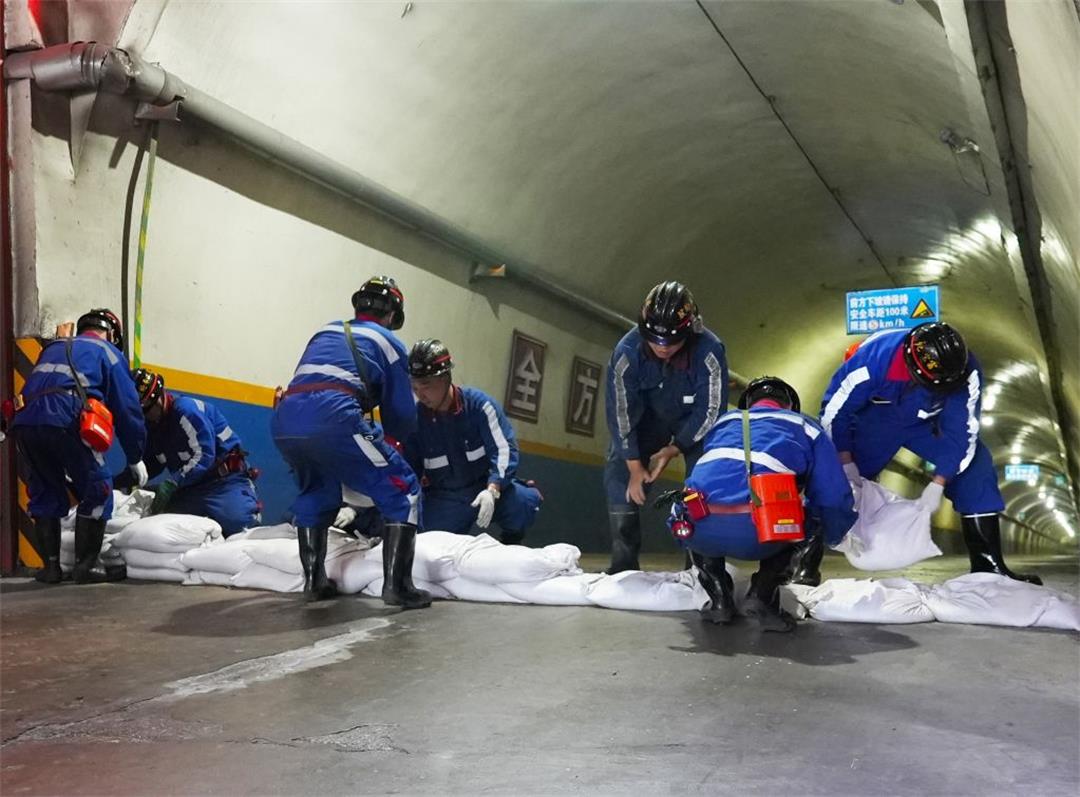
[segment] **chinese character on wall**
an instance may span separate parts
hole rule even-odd
[[[538,422],[546,347],[545,343],[514,330],[512,352],[505,405],[506,413],[513,417],[533,423]]]
[[[594,435],[594,426],[602,366],[579,357],[574,357],[572,367],[569,401],[567,408],[566,427],[568,432],[591,437]]]

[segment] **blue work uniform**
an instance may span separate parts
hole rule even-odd
[[[519,456],[518,447],[512,427],[498,402],[477,388],[452,386],[455,392],[453,404],[448,412],[437,412],[419,406],[417,433],[408,446],[410,459],[424,475],[422,499],[425,528],[465,534],[473,529],[479,508],[470,505],[482,489],[493,483],[499,486],[500,496],[495,505],[493,519],[503,530],[519,536],[534,522],[542,500],[539,491],[515,479]]]
[[[406,349],[399,339],[375,321],[365,318],[349,322],[360,362],[358,366],[340,320],[321,327],[309,341],[288,388],[274,412],[271,424],[273,439],[292,471],[301,491],[291,508],[298,527],[325,527],[334,520],[342,501],[341,484],[370,497],[387,521],[419,524],[419,485],[416,474],[385,436],[404,442],[416,431],[416,409],[408,374]],[[363,414],[376,406],[380,407],[381,427],[368,420]]]
[[[854,524],[853,495],[834,446],[817,422],[797,412],[785,409],[756,406],[749,410],[750,428],[751,472],[755,475],[762,473],[793,473],[804,498],[806,537],[820,532],[828,545],[836,545]],[[750,494],[746,470],[741,410],[722,415],[705,439],[704,450],[686,481],[687,486],[701,492],[709,503],[747,510],[730,514],[713,514],[694,522],[694,534],[681,544],[708,557],[730,557],[747,560],[761,560],[772,556],[791,543],[781,542],[760,543],[749,510]]]
[[[996,513],[1005,509],[991,455],[979,438],[982,373],[975,356],[969,353],[965,378],[955,390],[945,393],[922,387],[911,380],[902,353],[907,330],[891,330],[871,335],[835,373],[822,400],[821,423],[839,451],[850,451],[862,477],[874,479],[902,447],[933,463],[936,474],[946,479],[945,493],[960,514]]]
[[[651,455],[673,442],[684,456],[688,473],[701,453],[703,439],[728,403],[728,372],[724,344],[708,329],[689,338],[683,348],[667,361],[656,359],[635,327],[621,339],[613,352],[607,373],[606,416],[611,438],[604,475],[605,488],[609,511],[624,512],[637,510],[625,497],[630,478],[626,460],[637,459],[647,468]]]
[[[113,503],[113,479],[104,454],[95,452],[82,441],[78,430],[82,407],[67,354],[69,344],[71,362],[88,398],[95,398],[103,402],[113,415],[114,433],[130,467],[141,460],[146,438],[146,431],[138,394],[123,354],[110,342],[89,333],[70,339],[62,339],[46,345],[22,392],[25,405],[12,420],[12,432],[28,466],[29,514],[35,518],[63,518],[69,511],[68,480],[78,502],[78,515],[103,520],[111,518]]]
[[[148,424],[149,437],[145,459],[151,479],[167,468],[178,485],[167,505],[167,512],[206,516],[218,522],[227,536],[256,524],[260,517],[260,507],[256,489],[243,458],[242,441],[229,425],[227,419],[213,404],[196,398],[174,396],[170,409],[157,424]]]

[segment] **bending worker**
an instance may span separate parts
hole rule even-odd
[[[475,525],[484,530],[494,520],[502,530],[501,541],[505,544],[519,544],[536,517],[543,498],[537,489],[515,478],[519,455],[514,432],[499,403],[475,387],[453,385],[451,373],[453,363],[450,352],[440,340],[426,339],[415,344],[408,357],[413,390],[419,402],[417,434],[407,446],[412,463],[422,464],[423,482],[423,515],[425,528],[467,534]]]
[[[782,537],[790,532],[793,540],[818,535],[831,545],[839,543],[855,520],[852,493],[832,442],[815,421],[801,414],[798,392],[780,378],[765,376],[751,381],[738,401],[739,410],[723,414],[706,437],[704,451],[688,477],[682,500],[675,504],[669,524],[680,543],[689,550],[699,572],[699,579],[710,596],[710,604],[703,610],[706,617],[716,623],[730,623],[735,612],[732,581],[725,568],[726,557],[760,561],[760,568],[753,577],[744,612],[756,616],[766,630],[788,631],[795,621],[780,609],[778,588],[790,577],[790,565],[800,546]],[[748,466],[751,474],[793,474],[795,492],[786,499],[801,504],[800,491],[805,499],[801,532],[790,525],[799,521],[790,514],[770,536],[778,540],[761,542],[761,525],[772,521],[754,518]],[[747,410],[748,423],[744,434],[743,410]],[[758,501],[764,491],[755,483]]]
[[[61,519],[69,513],[69,487],[78,501],[75,529],[75,565],[72,578],[77,583],[91,581],[91,571],[101,551],[106,523],[111,517],[113,505],[113,478],[104,458],[115,431],[136,485],[145,485],[148,471],[141,461],[146,435],[139,399],[122,351],[123,335],[120,319],[108,309],[92,309],[77,320],[77,337],[57,340],[45,346],[19,398],[10,428],[28,468],[29,513],[34,519],[45,567],[34,576],[38,581],[55,584],[63,579],[60,565]],[[109,423],[95,404],[100,401],[112,416]]]
[[[431,594],[415,588],[411,577],[419,512],[419,481],[410,467],[383,433],[403,441],[415,431],[416,408],[410,387],[405,345],[391,332],[404,324],[404,297],[394,281],[386,276],[367,280],[352,297],[356,320],[331,322],[317,330],[308,343],[292,379],[272,417],[272,435],[301,490],[291,509],[298,527],[299,552],[305,576],[305,594],[309,600],[327,599],[337,593],[336,584],[326,576],[325,563],[328,527],[336,518],[342,499],[342,485],[370,497],[385,520],[383,546],[384,602],[409,609],[430,606]],[[379,406],[382,424],[381,428],[364,416]]]
[[[683,455],[688,473],[700,455],[704,437],[728,402],[728,375],[724,345],[716,335],[704,328],[692,293],[680,283],[671,281],[656,285],[647,295],[636,326],[619,341],[612,355],[607,375],[606,416],[611,438],[604,474],[604,481],[612,540],[611,574],[640,568],[638,559],[641,543],[640,509],[650,486],[674,457]]]
[[[152,508],[153,513],[168,512],[206,516],[220,524],[225,537],[257,524],[260,519],[260,503],[240,437],[235,433],[222,413],[212,404],[200,399],[175,395],[166,390],[164,380],[159,374],[140,368],[132,373],[140,399],[148,430],[146,457],[151,479],[167,469],[173,477],[158,486]]]
[[[911,330],[889,330],[870,335],[835,373],[822,400],[821,422],[835,444],[850,480],[858,485],[860,477],[875,479],[901,447],[935,464],[934,476],[918,500],[931,513],[939,507],[943,495],[950,498],[959,514],[972,572],[991,572],[1040,585],[1038,576],[1013,573],[1006,565],[1002,556],[999,512],[1005,509],[991,455],[979,437],[983,373],[960,334],[947,323],[928,323]],[[801,574],[814,579],[815,560],[809,559]]]

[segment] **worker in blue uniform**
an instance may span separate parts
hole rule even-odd
[[[401,291],[390,277],[375,277],[366,281],[352,297],[355,320],[331,322],[318,329],[309,341],[292,379],[275,409],[272,420],[273,439],[292,470],[301,492],[291,507],[298,530],[299,552],[305,575],[305,594],[309,600],[322,600],[337,594],[336,584],[327,577],[324,565],[328,528],[338,514],[342,499],[342,484],[371,498],[385,520],[383,540],[384,602],[409,609],[430,606],[431,594],[414,587],[412,571],[419,514],[420,481],[391,441],[405,441],[416,428],[416,408],[409,381],[406,346],[392,333],[404,324],[404,299]],[[376,407],[380,409],[381,427],[364,416]]]
[[[606,416],[611,438],[604,473],[604,480],[612,543],[611,574],[640,568],[638,557],[641,544],[640,507],[645,504],[647,491],[673,458],[682,455],[689,473],[701,452],[703,438],[728,404],[728,372],[724,345],[716,335],[705,329],[691,292],[679,282],[668,281],[651,288],[642,306],[637,327],[628,332],[615,347],[607,373]]]
[[[109,309],[97,308],[85,313],[76,323],[77,337],[56,340],[45,346],[17,401],[11,431],[28,468],[29,513],[34,519],[45,567],[34,576],[40,582],[54,584],[62,580],[60,564],[61,520],[69,512],[69,488],[78,501],[75,528],[75,566],[71,577],[78,584],[92,580],[91,571],[101,551],[106,523],[113,509],[113,475],[107,465],[104,452],[90,447],[90,437],[81,431],[82,417],[93,400],[102,402],[112,415],[112,426],[136,485],[144,485],[148,477],[142,458],[146,433],[138,396],[122,352],[123,334],[121,321]],[[117,574],[106,572],[107,578],[122,577],[122,567]]]
[[[962,532],[973,572],[990,572],[1041,585],[1039,576],[1013,573],[1006,565],[1002,553],[999,513],[1005,508],[991,454],[979,437],[983,373],[959,332],[946,323],[934,322],[908,330],[887,330],[868,337],[834,374],[821,403],[821,423],[834,442],[851,482],[859,484],[860,477],[875,479],[901,447],[933,463],[934,475],[918,500],[931,513],[939,507],[942,496],[948,497],[961,517]],[[819,555],[809,556],[794,577],[811,583],[820,577],[816,570]]]
[[[707,618],[720,624],[732,621],[735,612],[732,581],[725,568],[727,557],[761,562],[753,578],[744,611],[757,617],[766,630],[787,631],[795,625],[791,617],[780,609],[778,588],[790,578],[790,563],[800,547],[792,542],[760,542],[758,529],[752,518],[752,500],[746,462],[748,448],[751,474],[770,473],[792,474],[804,500],[804,532],[807,537],[819,536],[832,546],[839,543],[855,521],[852,492],[833,444],[817,422],[801,414],[800,397],[792,387],[778,377],[764,376],[750,382],[738,401],[739,409],[722,415],[705,438],[704,451],[687,478],[682,500],[675,503],[669,523],[681,544],[689,550],[711,602],[703,611]],[[702,517],[693,521],[688,518],[690,496],[696,496]],[[748,434],[744,437],[743,410],[747,410]]]
[[[150,477],[155,478],[164,471],[169,471],[170,478],[158,485],[151,509],[153,513],[167,512],[206,516],[220,524],[226,537],[257,524],[260,519],[260,505],[253,478],[256,474],[247,462],[241,439],[231,427],[223,414],[211,402],[184,396],[177,396],[166,390],[163,376],[140,367],[132,374],[140,399],[148,430],[148,438],[145,457]]]
[[[409,353],[409,367],[413,389],[419,403],[417,434],[407,445],[410,460],[423,476],[422,507],[425,528],[468,534],[474,526],[485,530],[493,520],[501,528],[501,541],[505,544],[519,544],[535,519],[543,498],[536,488],[515,478],[519,456],[517,442],[512,428],[499,403],[477,388],[452,384],[453,362],[450,352],[440,340],[426,339],[416,343]]]

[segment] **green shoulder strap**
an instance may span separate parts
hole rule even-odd
[[[756,507],[760,507],[763,503],[760,497],[753,489],[751,481],[752,469],[750,439],[750,421],[748,409],[742,409],[743,444],[747,478],[749,491],[752,504]]]

